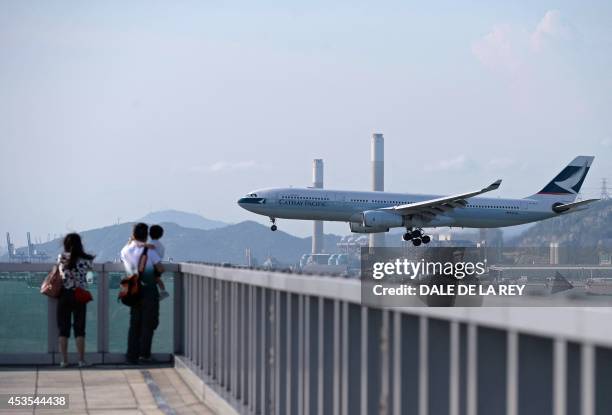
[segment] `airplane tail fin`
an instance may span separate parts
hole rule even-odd
[[[541,190],[528,198],[533,199],[550,198],[552,197],[559,201],[566,202],[573,202],[576,198],[584,181],[594,159],[594,156],[579,156],[574,159]]]

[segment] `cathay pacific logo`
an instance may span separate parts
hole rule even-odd
[[[538,194],[578,194],[587,174],[589,170],[589,164],[588,161],[581,166],[572,165],[568,166],[547,185]]]
[[[578,184],[582,182],[587,173],[588,169],[586,162],[585,165],[578,170],[568,178],[562,181],[556,181],[553,183],[568,192],[572,193],[577,194],[580,187],[576,188]]]

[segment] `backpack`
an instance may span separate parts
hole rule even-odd
[[[142,254],[139,259],[137,272],[121,280],[119,289],[118,298],[123,304],[130,307],[139,304],[141,299],[142,275],[144,272],[148,255],[148,247],[145,246]]]

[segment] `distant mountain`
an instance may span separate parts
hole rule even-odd
[[[140,221],[150,224],[173,223],[182,227],[206,230],[211,229],[220,228],[228,225],[228,224],[220,221],[212,220],[206,218],[198,214],[175,210],[163,210],[161,211],[151,212],[139,220]]]
[[[582,247],[594,247],[601,246],[612,247],[612,200],[594,202],[587,210],[563,215],[537,223],[512,241],[512,245],[523,246],[546,246],[551,242],[558,242],[565,245],[574,245]]]
[[[251,221],[247,221],[217,229],[204,230],[184,227],[171,223],[164,223],[165,233],[162,241],[166,248],[166,259],[171,258],[175,261],[193,261],[245,263],[245,248],[251,248],[252,257],[261,263],[270,255],[287,264],[296,263],[304,253],[311,252],[311,238],[298,238],[282,231],[271,232],[269,227]],[[96,255],[96,262],[117,261],[121,249],[127,241],[134,223],[124,223],[116,225],[81,232],[86,250]],[[36,246],[37,250],[46,251],[54,260],[61,251],[61,240],[58,239]],[[336,245],[341,237],[334,235],[325,235],[325,246],[332,252],[336,252]],[[0,261],[9,260],[5,254]]]

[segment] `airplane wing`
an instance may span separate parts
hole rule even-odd
[[[384,208],[381,210],[389,210],[402,215],[422,214],[431,217],[438,215],[456,208],[464,208],[467,204],[466,199],[478,195],[495,190],[500,186],[502,180],[498,180],[490,185],[480,190],[433,199],[420,202],[401,205]]]
[[[585,200],[571,203],[561,204],[554,206],[553,209],[556,213],[563,213],[572,210],[574,210],[579,207],[595,202],[601,200],[599,199],[589,199]]]

